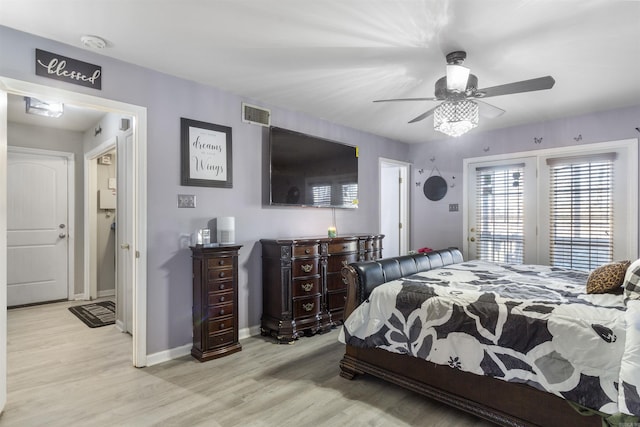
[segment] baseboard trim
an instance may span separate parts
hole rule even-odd
[[[238,335],[240,340],[254,336],[260,335],[261,331],[260,326],[256,325],[257,326],[253,326],[246,328],[241,329],[238,331]]]
[[[162,351],[152,354],[148,354],[146,360],[146,366],[151,366],[185,356],[190,354],[193,345],[191,343],[182,346]]]
[[[99,298],[115,296],[115,289],[109,289],[111,290],[106,290],[98,291],[97,293],[97,297]]]
[[[152,354],[147,355],[147,361],[146,366],[151,366],[169,361],[178,358],[186,356],[191,354],[191,349],[193,345],[190,343],[185,345],[162,351]],[[254,326],[246,328],[238,330],[238,335],[240,340],[261,334],[260,333],[260,326]]]

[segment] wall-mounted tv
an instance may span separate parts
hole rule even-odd
[[[270,164],[270,205],[279,205],[348,208],[356,208],[358,203],[358,166],[357,147],[277,127],[271,127],[269,140],[270,150],[269,158]]]

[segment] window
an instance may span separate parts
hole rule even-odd
[[[523,192],[524,164],[518,164],[504,167],[482,167],[476,169],[476,244],[477,258],[488,261],[514,263],[519,264],[523,262],[524,254],[524,197]]]
[[[638,259],[638,140],[630,139],[468,159],[464,160],[466,176],[465,189],[463,248],[466,259],[480,259],[498,262],[549,265],[587,271],[613,260]]]
[[[588,158],[583,157],[571,159],[548,159],[550,178],[549,200],[550,206],[550,238],[549,242],[550,264],[554,266],[586,270],[590,270],[613,260],[613,164],[615,153]]]

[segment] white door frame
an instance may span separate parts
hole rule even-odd
[[[67,253],[67,277],[68,275],[67,299],[71,300],[75,299],[75,207],[75,164],[74,153],[24,147],[8,146],[8,153],[18,153],[57,157],[61,157],[67,159],[67,220],[66,229],[68,250]]]
[[[379,231],[382,227],[383,203],[380,193],[382,190],[382,169],[384,164],[391,165],[400,168],[402,182],[400,186],[400,222],[403,227],[399,230],[400,246],[400,255],[404,255],[408,253],[410,245],[410,205],[409,196],[410,192],[409,181],[411,163],[380,157],[379,162],[378,174],[379,178]]]
[[[147,108],[99,97],[0,76],[0,261],[1,271],[6,271],[6,171],[7,123],[6,113],[7,92],[23,96],[35,96],[54,98],[80,106],[132,116],[134,135],[133,141],[135,185],[133,189],[135,204],[133,208],[133,241],[129,244],[135,254],[135,261],[132,274],[133,291],[133,345],[132,353],[133,365],[137,367],[146,366],[147,360],[147,249],[147,205],[146,201],[147,187]],[[5,384],[0,389],[0,408],[4,407],[6,399],[6,274],[0,274],[0,320],[4,320],[0,329],[0,384]]]

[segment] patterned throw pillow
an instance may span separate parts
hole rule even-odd
[[[611,292],[619,288],[623,283],[627,269],[631,263],[630,261],[618,261],[603,265],[593,270],[590,274],[587,281],[587,293],[590,294]]]
[[[626,299],[640,299],[640,258],[631,264],[628,268],[625,276],[623,284],[625,291],[625,295]]]

